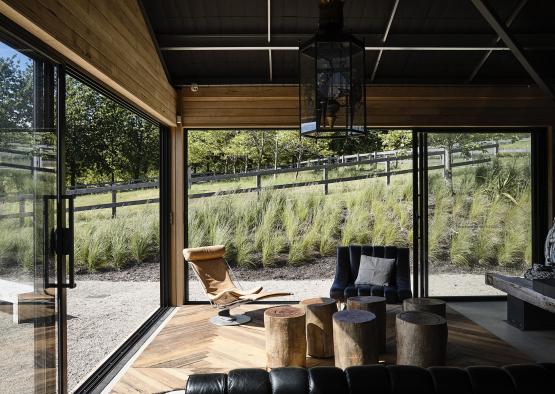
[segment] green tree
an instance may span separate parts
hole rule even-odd
[[[384,150],[408,150],[412,148],[412,131],[408,130],[389,130],[388,132],[382,133],[379,136]]]
[[[67,127],[65,143],[66,153],[66,164],[70,184],[75,185],[78,181],[82,182],[86,179],[95,183],[120,180],[128,181],[147,178],[149,172],[157,173],[159,165],[159,132],[157,127],[141,118],[107,97],[102,95],[73,78],[68,77],[66,83],[66,107]]]
[[[32,127],[33,113],[33,84],[32,80],[33,72],[32,63],[22,64],[15,55],[10,57],[0,57],[0,129],[5,136],[6,131]]]

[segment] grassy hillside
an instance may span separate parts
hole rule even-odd
[[[231,263],[243,266],[269,266],[277,264],[300,265],[334,253],[337,245],[357,243],[408,246],[412,246],[412,179],[410,175],[394,176],[391,185],[386,186],[384,177],[329,185],[329,195],[324,195],[322,186],[233,195],[188,200],[188,233],[190,246],[197,246],[223,243],[227,245],[227,257]],[[531,260],[531,217],[529,164],[525,157],[505,156],[485,165],[454,168],[455,195],[451,194],[440,171],[431,171],[429,179],[430,185],[429,249],[431,263],[447,267],[481,268],[490,267],[520,269]],[[112,219],[110,209],[76,213],[75,255],[78,270],[121,269],[131,264],[157,260],[159,252],[159,204],[117,208],[117,218]],[[32,244],[31,219],[27,218],[21,228],[18,219],[3,219],[0,228],[0,266],[9,268],[21,262],[28,271],[32,266]],[[157,197],[157,189],[118,194],[118,201]],[[78,197],[76,206],[110,202],[110,194]],[[201,184],[202,190],[224,190],[243,186],[236,182]],[[336,177],[362,173],[375,169],[350,167],[332,175]],[[266,180],[268,184],[295,182],[295,174],[286,174]],[[298,180],[317,179],[321,174],[307,172],[300,175]],[[10,206],[6,203],[2,212],[16,211],[18,205]]]
[[[331,185],[329,196],[324,196],[320,187],[265,192],[260,194],[246,194],[216,197],[189,201],[189,245],[194,246],[226,243],[229,260],[239,265],[264,266],[280,263],[295,265],[333,254],[336,246],[355,243],[364,244],[412,246],[412,180],[410,176],[395,176],[391,185],[387,187],[383,179],[374,179]],[[429,234],[430,259],[432,263],[470,268],[494,266],[520,268],[530,261],[531,255],[529,166],[524,158],[504,157],[488,165],[456,168],[454,174],[455,195],[451,195],[440,171],[433,171],[429,178],[430,199]]]

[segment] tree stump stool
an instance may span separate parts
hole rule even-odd
[[[320,358],[327,358],[334,356],[333,333],[333,323],[332,318],[334,313],[338,311],[336,301],[330,298],[312,298],[301,301],[300,304],[305,308],[306,318],[306,329],[307,351],[310,356]]]
[[[447,316],[446,315],[446,303],[441,300],[430,298],[408,298],[403,301],[403,311],[418,311],[425,312],[434,313],[443,317]]]
[[[347,310],[363,310],[374,313],[376,315],[377,323],[377,336],[380,353],[385,353],[386,349],[386,300],[384,297],[374,296],[357,296],[348,298],[347,303]]]
[[[426,367],[445,364],[445,360],[448,331],[446,319],[438,315],[428,312],[408,311],[397,314],[396,321],[396,331],[397,365],[413,365],[426,368]]]
[[[299,307],[282,306],[267,309],[264,313],[264,323],[266,338],[267,368],[287,367],[291,366],[302,367],[306,367],[306,341],[305,318],[305,311]]]
[[[333,331],[335,366],[344,369],[351,366],[375,364],[378,362],[378,356],[379,352],[377,340],[377,332],[376,315],[368,311],[356,310],[345,310],[337,312],[333,315]]]

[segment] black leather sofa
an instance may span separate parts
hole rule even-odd
[[[410,282],[409,249],[392,246],[350,245],[352,246],[341,246],[337,248],[336,268],[335,278],[330,291],[330,297],[338,301],[345,301],[348,297],[373,295],[385,297],[387,303],[392,304],[400,302],[407,298],[411,298],[412,294]],[[389,286],[368,286],[370,285],[356,286],[354,283],[357,277],[360,263],[361,254],[378,257],[391,258],[396,258]]]
[[[431,367],[427,369],[411,366],[385,366],[381,365],[349,367],[345,371],[334,367],[316,367],[308,369],[290,367],[273,369],[270,373],[260,369],[236,369],[227,373],[198,374],[190,376],[186,388],[186,394],[410,394],[553,394],[555,390],[555,364],[534,364],[530,365],[511,365],[503,367],[475,366],[466,368],[446,367]]]

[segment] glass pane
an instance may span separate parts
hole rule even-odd
[[[51,273],[55,271],[55,257],[50,249],[49,237],[55,222],[56,212],[52,201],[44,198],[56,193],[56,130],[54,122],[55,75],[53,66],[25,55],[0,42],[0,347],[2,354],[0,361],[0,393],[41,392],[56,392],[56,326],[55,291],[44,289],[45,262],[49,263]]]
[[[316,129],[316,116],[315,112],[316,106],[315,66],[314,51],[315,45],[311,45],[303,51],[299,52],[300,60],[300,111],[301,133],[311,132]]]
[[[428,219],[429,227],[429,294],[440,296],[470,296],[503,294],[492,287],[485,284],[484,275],[486,271],[521,276],[531,263],[531,134],[525,133],[428,133],[429,197]]]
[[[353,43],[352,46],[352,62],[351,97],[352,115],[353,113],[352,125],[353,129],[360,131],[365,131],[366,127],[365,110],[366,101],[365,100],[365,90],[364,69],[365,65],[364,48],[359,47]]]
[[[159,127],[148,122],[74,78],[67,77],[66,90],[67,133],[66,138],[66,183],[69,194],[75,194],[75,244],[76,288],[68,291],[68,388],[73,389],[107,357],[113,352],[148,318],[160,307],[159,184],[160,144]]]
[[[189,247],[224,244],[227,248],[225,258],[234,274],[231,278],[246,290],[260,285],[267,291],[292,291],[293,296],[269,300],[298,300],[318,296],[328,297],[335,273],[336,247],[341,245],[362,244],[412,247],[412,135],[410,131],[394,130],[386,134],[374,133],[367,138],[326,140],[299,138],[297,130],[187,130],[189,184],[187,208]],[[194,271],[188,268],[189,300],[206,301],[207,297]]]
[[[350,109],[349,96],[351,80],[350,53],[350,42],[318,42],[317,47],[318,54],[317,71],[317,79],[318,83],[317,96],[317,101],[319,104],[319,124],[330,130],[340,131],[347,127],[347,123],[350,119],[349,113]]]

